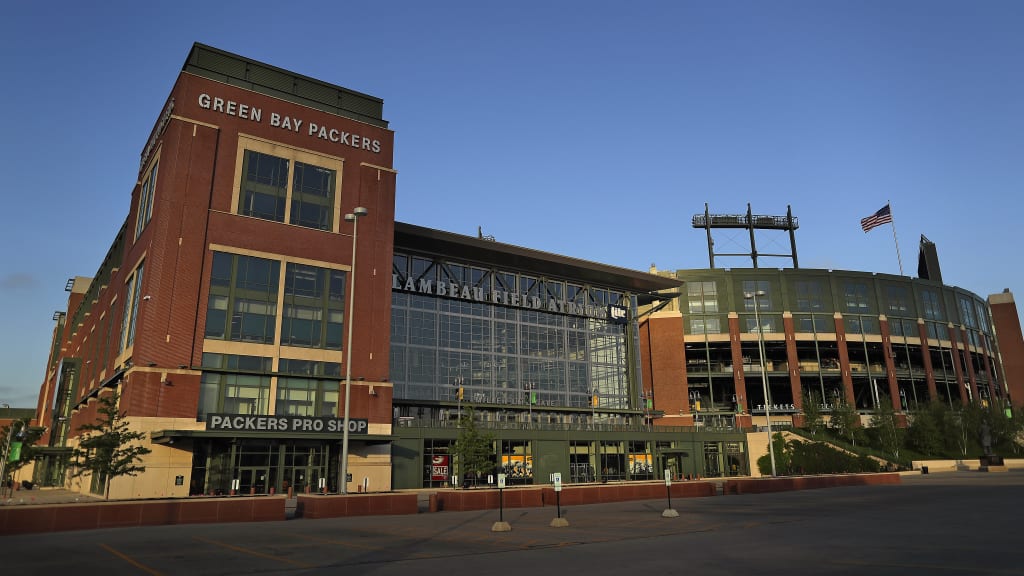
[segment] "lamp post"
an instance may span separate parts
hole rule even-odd
[[[767,294],[763,291],[755,291],[744,294],[744,299],[752,299],[758,335],[758,345],[765,411],[769,441],[768,445],[771,464],[771,471],[773,477],[777,475],[770,416],[769,402],[769,392],[766,373],[763,330],[760,323],[758,297]]]
[[[367,207],[355,207],[353,212],[345,215],[344,220],[353,223],[352,247],[351,270],[350,268],[351,280],[349,288],[348,325],[346,348],[346,378],[345,383],[342,452],[340,475],[339,481],[340,485],[340,491],[343,495],[348,493],[347,487],[349,444],[350,410],[352,355],[355,283],[356,279],[356,258],[358,219],[368,214]]]

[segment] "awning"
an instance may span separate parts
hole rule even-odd
[[[154,444],[169,445],[179,440],[206,439],[220,438],[230,439],[297,440],[342,442],[342,437],[337,433],[293,432],[267,431],[209,430],[165,430],[152,431],[151,439]],[[395,436],[378,434],[350,434],[349,443],[360,442],[377,444],[382,443],[388,443],[394,440]]]

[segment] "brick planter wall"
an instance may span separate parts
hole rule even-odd
[[[784,491],[866,485],[891,485],[900,483],[900,475],[896,473],[881,473],[877,474],[859,474],[772,478],[744,479],[735,479],[726,481],[724,485],[724,494],[729,495],[754,494]]]
[[[383,494],[315,495],[298,495],[296,514],[304,518],[327,518],[351,516],[416,514],[418,510],[417,494],[413,493],[387,493]]]
[[[128,501],[0,507],[0,535],[90,529],[196,523],[244,522],[285,520],[285,497],[263,497],[195,498],[175,500]]]

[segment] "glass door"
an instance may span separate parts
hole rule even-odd
[[[252,493],[255,494],[267,494],[270,479],[269,469],[265,467],[243,467],[239,469],[239,485],[238,494],[245,495]]]

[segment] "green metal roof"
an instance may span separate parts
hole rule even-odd
[[[383,106],[382,99],[334,85],[195,42],[182,70],[189,73],[351,119],[383,128],[388,128],[388,122],[382,118]]]

